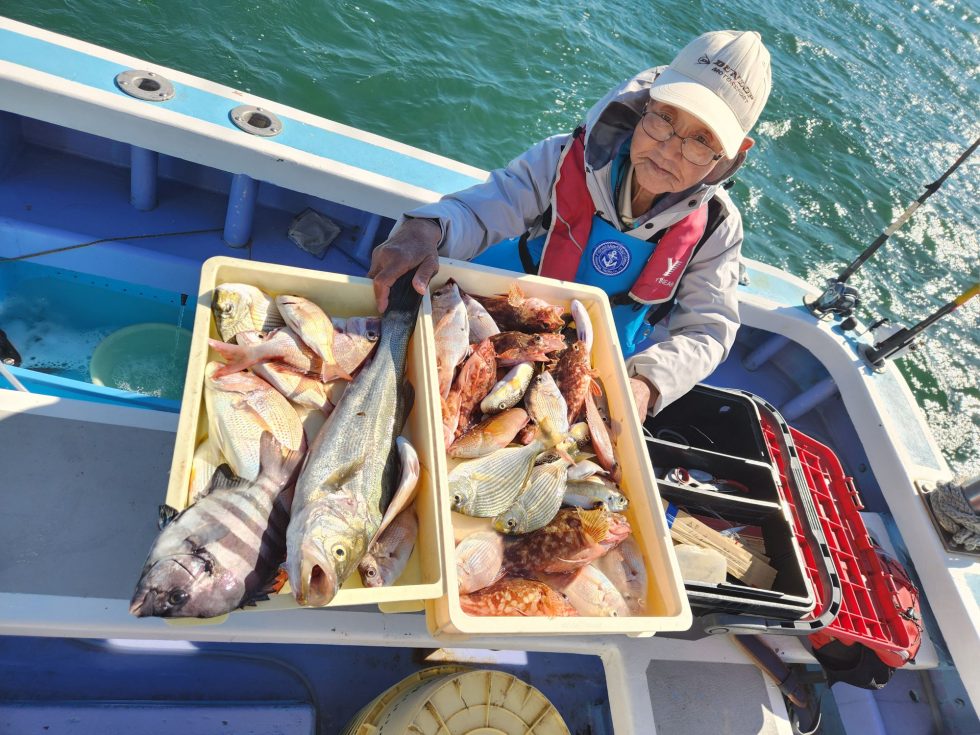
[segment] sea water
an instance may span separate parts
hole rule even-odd
[[[545,2],[538,0],[359,0],[328,3],[292,0],[270,5],[236,0],[154,2],[150,0],[35,0],[26,4],[0,0],[1,14],[194,74],[487,169],[498,167],[542,137],[571,130],[608,89],[640,69],[667,62],[692,37],[705,30],[731,28],[759,30],[772,54],[774,91],[754,136],[756,143],[731,192],[744,214],[745,255],[788,270],[816,285],[845,266],[940,175],[980,133],[980,49],[977,4],[941,0],[730,0],[724,3],[660,3],[637,0]],[[906,327],[921,319],[978,280],[979,153],[850,281],[862,290],[866,306],[858,313],[866,324],[882,316]],[[931,329],[920,349],[899,363],[953,468],[964,475],[980,472],[980,352],[977,299]]]

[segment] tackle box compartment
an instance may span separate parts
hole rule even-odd
[[[674,506],[696,516],[718,519],[736,525],[759,526],[769,564],[777,571],[772,589],[760,589],[743,584],[732,578],[718,585],[685,580],[685,587],[695,615],[714,613],[763,615],[796,620],[814,609],[815,597],[793,529],[789,508],[779,497],[772,467],[754,461],[720,455],[647,438],[647,447],[654,465],[661,468],[665,459],[687,463],[688,468],[711,470],[726,469],[726,478],[753,490],[752,494],[740,492],[733,494],[716,492],[658,479],[661,495]]]
[[[646,420],[645,427],[654,438],[736,457],[770,463],[766,440],[762,432],[758,408],[747,392],[716,388],[698,383],[685,395],[668,405],[655,416]]]
[[[710,474],[715,480],[721,494],[731,494],[743,500],[777,503],[781,500],[776,478],[771,465],[667,441],[647,438],[647,448],[653,463],[658,485],[684,487],[685,483],[671,479],[671,471],[680,468],[687,470],[697,470]],[[712,480],[698,483],[712,485]]]
[[[447,533],[443,548],[447,587],[446,596],[425,602],[430,632],[435,636],[460,639],[471,636],[566,635],[621,634],[648,636],[658,632],[688,630],[692,621],[691,609],[681,579],[655,479],[644,444],[642,427],[637,415],[607,295],[599,289],[569,282],[524,275],[450,259],[441,259],[439,272],[430,285],[434,291],[452,277],[466,293],[481,295],[505,294],[516,281],[526,296],[535,296],[568,308],[573,297],[586,307],[594,327],[593,366],[606,390],[617,454],[624,472],[621,487],[630,502],[626,515],[644,558],[648,580],[647,615],[628,617],[578,617],[557,618],[529,616],[473,616],[465,614],[460,607],[450,506],[447,499],[441,510]]]
[[[365,278],[218,256],[205,261],[202,267],[199,292],[195,306],[194,328],[166,500],[167,505],[179,511],[187,505],[191,468],[195,449],[208,432],[204,395],[204,373],[207,362],[220,359],[208,344],[208,338],[220,339],[211,311],[213,289],[220,284],[238,282],[253,285],[272,295],[288,293],[305,297],[318,304],[331,316],[378,315],[371,281]],[[432,398],[438,394],[432,345],[431,303],[427,295],[422,300],[417,325],[409,346],[406,374],[415,389],[415,400],[403,431],[418,453],[421,469],[416,506],[419,524],[418,540],[406,569],[392,587],[364,588],[356,572],[346,580],[329,607],[379,604],[389,611],[423,609],[421,601],[442,596],[445,590],[444,535],[448,527],[444,525],[446,461],[441,444],[441,423],[438,405]],[[277,610],[298,607],[288,587],[245,611]]]

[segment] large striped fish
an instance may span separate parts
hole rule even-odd
[[[285,538],[293,492],[291,480],[302,457],[301,451],[284,451],[271,434],[265,431],[261,437],[259,477],[253,482],[233,477],[225,481],[217,471],[210,493],[182,512],[161,531],[151,548],[130,606],[130,612],[136,616],[183,617],[213,617],[225,614],[252,601],[267,591],[285,557]]]

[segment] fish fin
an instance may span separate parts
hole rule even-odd
[[[180,511],[166,504],[162,504],[158,506],[158,522],[157,520],[158,529],[162,530],[164,528],[174,521],[181,513]]]
[[[333,380],[338,379],[349,381],[353,380],[352,376],[344,371],[336,364],[327,363],[325,360],[321,366],[321,371],[317,377],[325,384]]]
[[[260,437],[259,468],[259,476],[266,474],[271,475],[278,484],[286,484],[294,475],[305,453],[305,436],[303,436],[300,448],[296,450],[288,450],[268,431],[263,431]]]
[[[217,379],[246,369],[259,361],[249,356],[248,351],[244,347],[209,338],[208,342],[210,347],[216,351],[227,363],[214,371],[212,377]]]
[[[363,454],[341,465],[327,476],[321,483],[321,488],[339,488],[365,464],[365,457]]]
[[[420,467],[417,455],[413,447],[406,440],[402,439],[409,448],[405,454],[399,451],[399,458],[404,457],[407,461],[401,463],[401,472],[396,493],[391,499],[385,511],[378,529],[368,546],[368,548],[379,539],[382,533],[395,518],[403,511],[407,511],[414,499],[418,489],[420,472]]]
[[[597,543],[603,540],[606,536],[609,530],[609,521],[605,511],[600,510],[584,511],[579,509],[579,517],[584,532]]]
[[[602,390],[598,384],[595,380],[590,380],[590,394],[597,396],[602,396]],[[591,395],[586,399],[591,401]]]
[[[525,299],[525,295],[518,284],[515,281],[510,288],[507,297],[507,303],[512,306],[515,307],[519,306]]]
[[[236,476],[227,463],[222,463],[213,473],[204,495],[208,495],[216,490],[225,489],[235,489],[248,486],[252,483],[249,480]]]

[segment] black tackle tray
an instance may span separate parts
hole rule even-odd
[[[647,444],[652,464],[657,468],[681,466],[711,472],[724,471],[724,477],[742,484],[750,489],[750,493],[726,494],[679,485],[657,478],[661,497],[675,506],[692,514],[717,518],[740,525],[760,526],[766,553],[777,574],[771,590],[748,587],[732,577],[720,584],[685,581],[685,587],[694,613],[699,616],[711,613],[744,614],[795,620],[814,610],[815,598],[794,533],[788,509],[779,499],[776,477],[771,467],[762,463],[648,438]]]
[[[745,393],[716,388],[698,384],[681,398],[668,405],[655,416],[646,420],[645,427],[654,438],[744,459],[750,459],[769,464],[771,460],[755,402]]]

